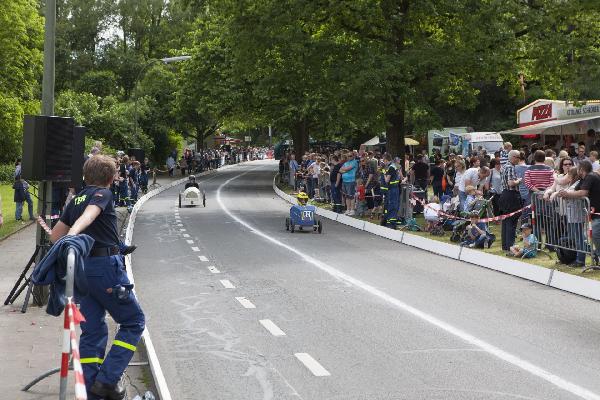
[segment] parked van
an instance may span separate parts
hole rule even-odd
[[[472,128],[466,127],[454,127],[450,128],[444,128],[441,130],[428,130],[428,150],[430,155],[439,151],[444,158],[450,153],[461,154],[465,156],[478,152],[484,149],[490,155],[499,150],[503,147],[503,140],[502,136],[494,132],[473,132]]]

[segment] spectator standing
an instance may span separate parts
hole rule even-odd
[[[585,150],[586,152],[585,146],[581,145],[578,148],[577,152],[577,156],[572,159],[572,162],[573,160],[575,166],[578,167],[580,162],[585,161],[589,161],[589,159],[585,154]]]
[[[296,187],[296,179],[295,179],[297,171],[300,169],[299,165],[295,159],[295,154],[290,154],[289,169],[289,182],[290,186],[294,188],[295,191]]]
[[[430,174],[430,182],[433,190],[434,196],[441,198],[444,192],[443,184],[444,174],[445,174],[443,166],[443,160],[439,159],[436,159],[435,164],[431,169]]]
[[[23,223],[22,217],[23,205],[24,202],[27,202],[28,206],[29,219],[34,221],[33,212],[33,204],[32,200],[28,191],[28,184],[18,175],[15,179],[13,186],[14,192],[14,202],[16,203],[15,220]]]
[[[354,198],[356,186],[356,175],[358,168],[358,163],[353,152],[348,152],[348,160],[344,163],[340,169],[340,173],[342,174],[342,191],[345,198],[346,211],[346,215],[354,215]]]
[[[340,162],[339,156],[335,155],[332,158],[332,166],[330,174],[331,195],[333,204],[333,211],[337,213],[341,213],[343,208],[342,199],[341,186],[340,169],[342,165]]]
[[[492,201],[493,212],[495,216],[500,215],[499,211],[499,207],[498,203],[500,195],[502,192],[502,183],[501,164],[500,159],[492,159],[490,162],[490,177],[488,187],[493,196]]]
[[[537,150],[534,155],[534,164],[527,169],[524,174],[524,180],[525,186],[530,190],[530,196],[534,195],[539,192],[543,192],[554,184],[554,170],[545,164],[546,157],[544,151],[540,150]],[[531,203],[531,199],[529,199],[529,203]]]
[[[588,197],[590,202],[590,207],[596,210],[600,210],[600,176],[593,173],[591,162],[584,160],[580,160],[578,168],[578,173],[581,180],[575,187],[575,191],[561,190],[558,194],[559,197],[570,199]],[[593,247],[597,253],[600,248],[600,216],[592,214],[592,235]],[[583,266],[585,263],[585,252],[578,252],[576,262],[573,266]],[[599,256],[596,252],[595,257]]]
[[[429,164],[425,160],[429,159],[425,156],[417,157],[415,164],[411,168],[411,173],[413,180],[414,185],[422,190],[426,192],[428,184],[430,172],[429,169]]]
[[[459,194],[459,188],[461,184],[466,168],[465,162],[461,159],[457,159],[455,163],[455,171],[453,192],[453,196],[455,196]]]
[[[455,177],[456,173],[455,164],[455,156],[452,152],[449,156],[448,161],[445,166],[445,170],[446,188],[445,193],[452,195],[455,184]]]
[[[594,150],[590,152],[589,160],[592,164],[592,166],[593,172],[598,173],[600,170],[600,163],[598,160],[598,156],[599,158],[598,152]]]
[[[500,168],[504,167],[508,161],[508,154],[512,149],[512,143],[508,142],[504,142],[504,146],[500,152]]]
[[[526,163],[525,159],[525,155],[520,151],[519,161],[515,168],[515,172],[516,176],[520,179],[520,183],[518,187],[518,190],[522,199],[524,206],[528,205],[530,196],[529,195],[529,189],[525,186],[524,179],[525,173],[529,167]]]
[[[174,176],[174,172],[175,166],[176,165],[175,160],[170,154],[166,161],[167,169],[168,167],[169,176],[172,177]]]
[[[519,210],[522,206],[522,202],[518,187],[521,181],[515,174],[515,167],[519,162],[520,153],[514,149],[509,152],[509,159],[505,166],[501,169],[502,177],[502,192],[499,201],[500,213],[507,214]],[[509,252],[511,247],[514,245],[519,214],[503,219],[502,222],[501,230],[502,234],[502,250]]]

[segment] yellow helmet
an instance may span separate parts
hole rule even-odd
[[[308,195],[304,192],[299,192],[297,195],[297,199],[300,200],[306,200],[304,201],[308,200]]]

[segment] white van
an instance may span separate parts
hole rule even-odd
[[[445,158],[449,153],[462,154],[466,156],[475,152],[485,149],[488,154],[492,155],[503,147],[503,138],[498,134],[494,132],[472,132],[472,128],[466,127],[456,127],[452,128],[444,128],[441,130],[432,130],[428,131],[428,148],[429,154],[439,151]]]

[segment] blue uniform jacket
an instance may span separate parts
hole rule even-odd
[[[46,255],[35,268],[32,274],[32,280],[35,285],[51,285],[48,303],[46,310],[47,313],[54,316],[60,316],[66,304],[65,294],[66,276],[66,269],[68,249],[71,247],[75,250],[75,276],[74,293],[76,297],[87,295],[87,282],[84,267],[84,259],[89,255],[94,243],[94,239],[86,234],[80,234],[75,236],[66,236],[57,241],[50,249]]]

